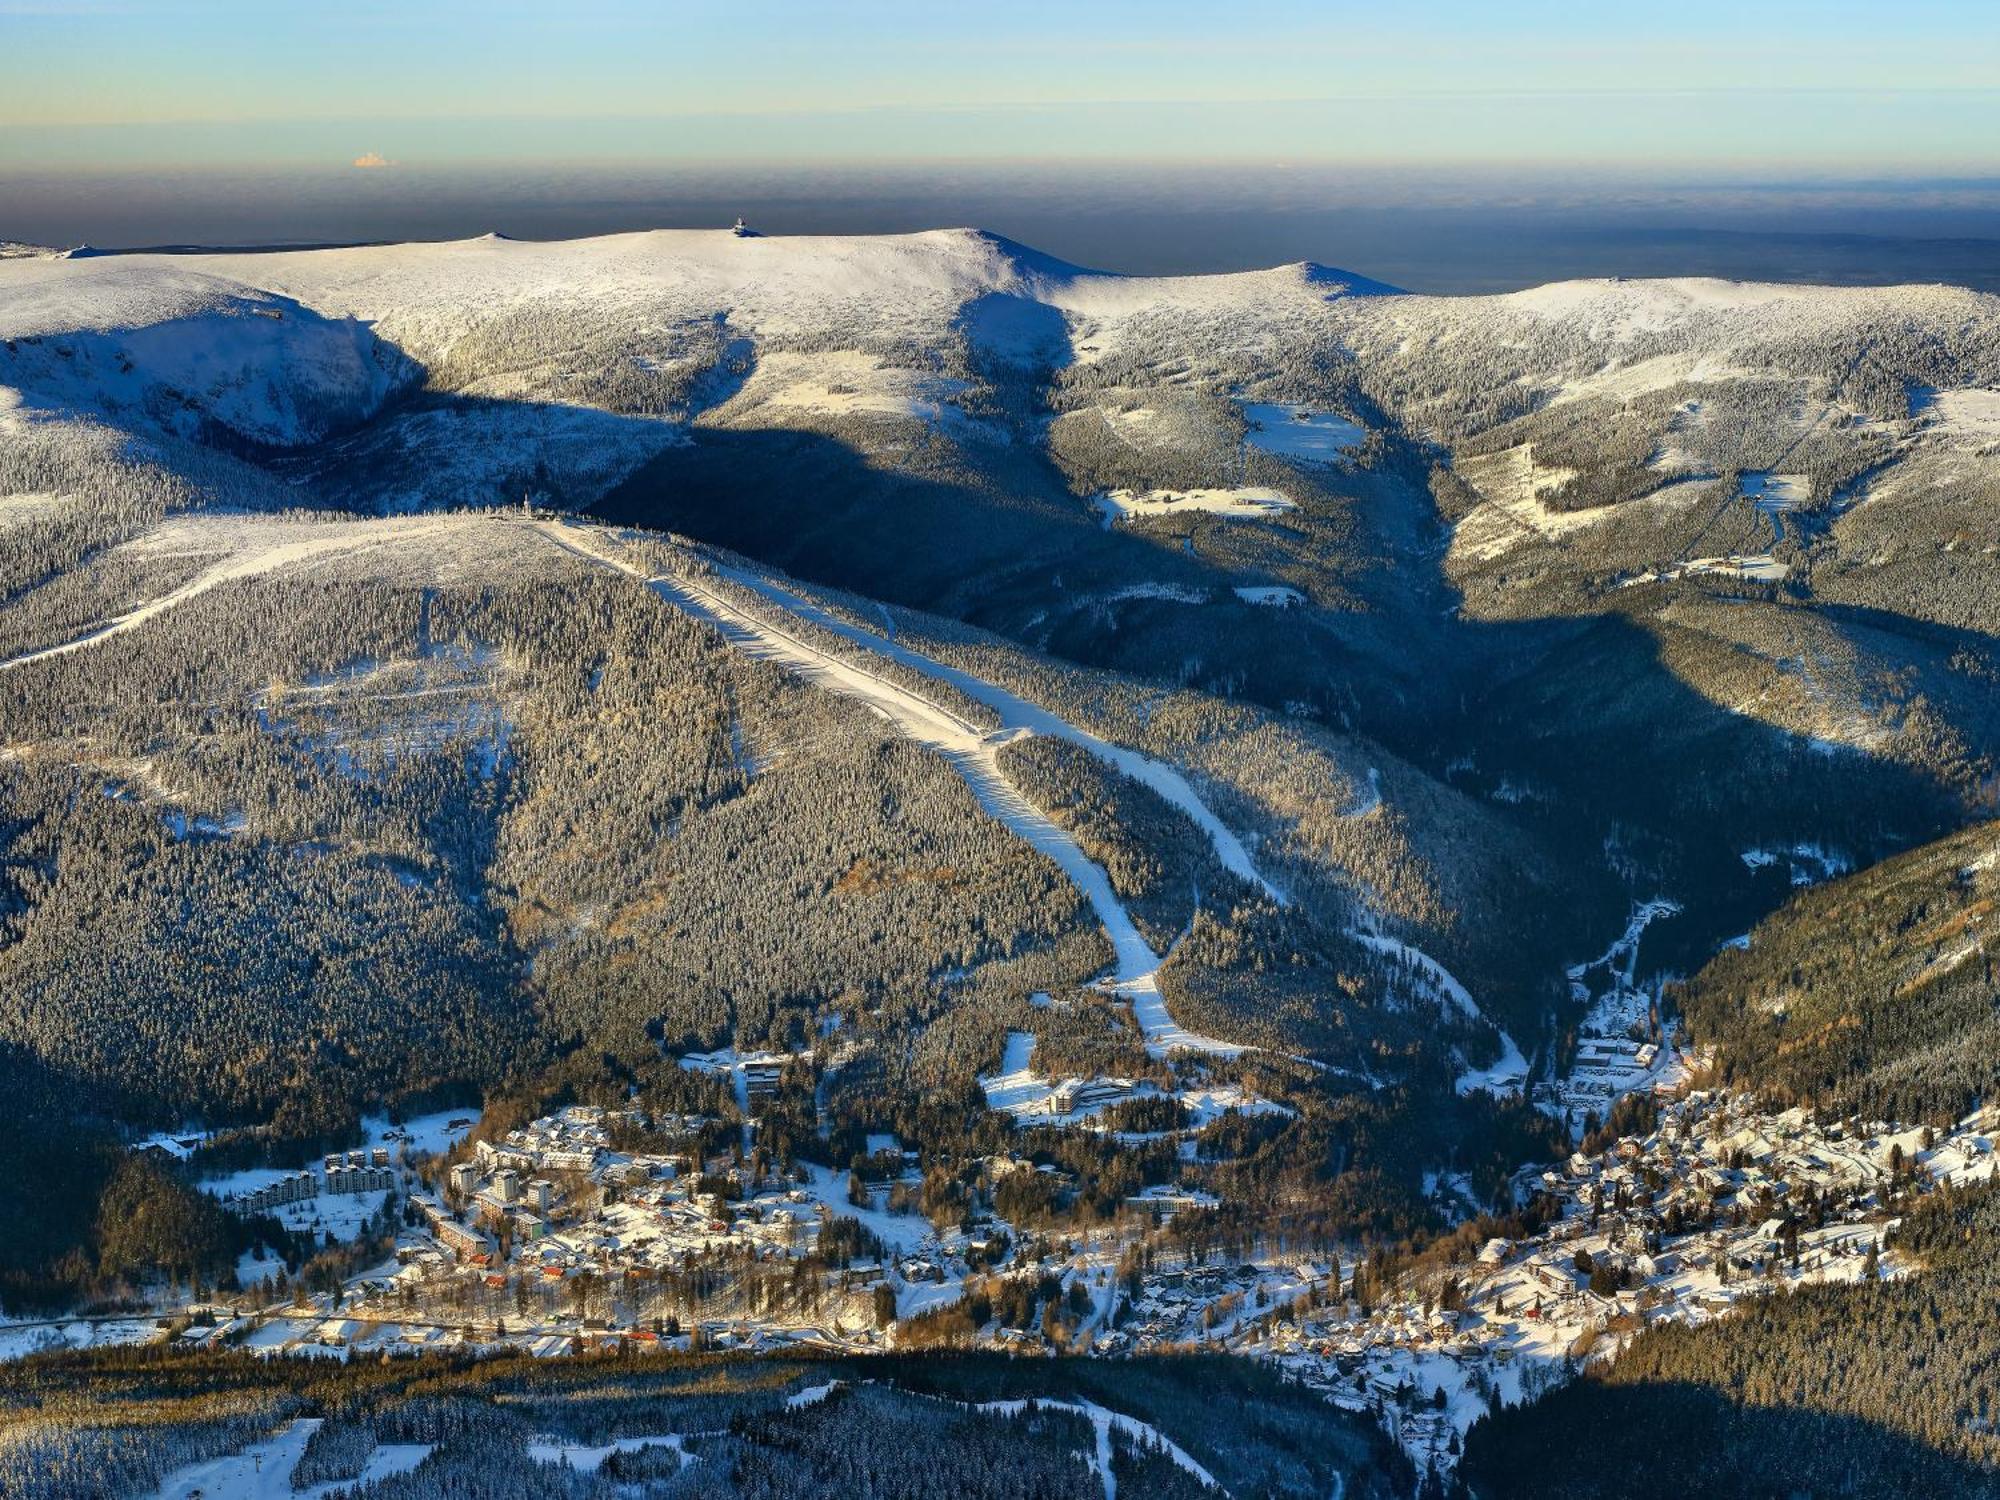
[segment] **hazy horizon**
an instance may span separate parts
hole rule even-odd
[[[722,227],[741,214],[766,233],[889,233],[958,225],[983,227],[1084,266],[1153,275],[1238,270],[1312,259],[1422,292],[1490,292],[1575,276],[1679,274],[1843,283],[1940,280],[2000,291],[2000,179],[1764,178],[1377,168],[1321,169],[1061,163],[858,168],[560,166],[512,169],[452,168],[18,172],[0,177],[0,238],[65,247],[263,246],[463,238],[495,230],[518,238],[558,238],[653,228]]]
[[[767,0],[736,7],[581,0],[560,9],[516,0],[375,0],[273,7],[250,0],[0,0],[0,237],[62,245],[284,244],[462,237],[491,230],[537,238],[752,220],[768,232],[885,232],[974,223],[1083,264],[1130,272],[1215,272],[1310,258],[1423,291],[1493,290],[1575,275],[1692,273],[1823,281],[1945,280],[1992,288],[2000,276],[2000,15],[1977,0],[1910,0],[1890,24],[1865,0],[1690,0],[1656,11],[1577,6],[1572,0],[1413,0],[1391,11],[1355,0],[1264,0],[1227,11],[1193,0],[1021,0],[997,12],[908,0]]]

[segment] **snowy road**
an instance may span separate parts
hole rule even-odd
[[[384,526],[370,521],[324,528],[330,534],[301,536],[295,540],[234,553],[179,588],[116,617],[67,642],[22,654],[0,662],[0,672],[74,652],[127,632],[226,583],[243,580],[322,557],[403,542],[449,529],[450,521]]]
[[[1001,747],[1029,733],[1060,734],[1127,770],[1127,761],[1208,831],[1224,861],[1264,885],[1246,851],[1173,769],[1097,740],[1023,699],[866,631],[839,622],[772,585],[744,582],[778,611],[797,616],[993,707],[1004,723],[990,730],[864,664],[833,653],[782,622],[755,613],[693,579],[648,575],[614,551],[596,543],[586,528],[543,521],[537,528],[570,552],[640,579],[672,604],[714,626],[745,654],[782,666],[809,682],[866,703],[903,736],[935,750],[959,772],[985,811],[1054,862],[1088,901],[1113,950],[1115,964],[1103,987],[1129,1000],[1150,1053],[1159,1058],[1181,1050],[1235,1057],[1244,1047],[1189,1031],[1172,1020],[1155,978],[1161,962],[1118,899],[1106,872],[1006,777],[998,759]]]

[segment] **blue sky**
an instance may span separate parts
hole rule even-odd
[[[0,170],[342,165],[371,152],[399,165],[626,160],[844,162],[1087,159],[1325,164],[1554,164],[1980,173],[2000,166],[2000,4],[1995,1],[1689,0],[1659,4],[1406,0],[1398,4],[1004,0],[996,6],[945,0],[750,0],[705,4],[596,0],[347,0],[0,0]]]

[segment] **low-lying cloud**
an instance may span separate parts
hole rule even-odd
[[[368,151],[354,159],[352,164],[355,168],[368,169],[390,168],[396,164],[381,153],[374,151]]]

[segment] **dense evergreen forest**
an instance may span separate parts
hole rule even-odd
[[[27,1360],[0,1371],[0,1489],[23,1500],[124,1500],[182,1465],[240,1450],[302,1418],[319,1419],[290,1476],[299,1485],[355,1478],[378,1445],[423,1444],[431,1449],[416,1468],[367,1491],[383,1500],[425,1500],[452,1495],[729,1500],[922,1500],[966,1496],[982,1500],[1097,1500],[1111,1487],[1093,1466],[1106,1455],[1122,1493],[1186,1500],[1213,1493],[1188,1462],[1243,1500],[1319,1500],[1335,1490],[1362,1500],[1388,1500],[1409,1491],[1409,1465],[1368,1422],[1337,1411],[1251,1362],[1203,1355],[1123,1365],[951,1355],[793,1362],[709,1356],[450,1362],[435,1358],[352,1366],[131,1352]],[[626,1439],[672,1438],[608,1456],[593,1473],[554,1457],[565,1443],[581,1450]],[[1098,1446],[1091,1411],[1117,1413]]]
[[[725,1091],[695,1100],[677,1055],[730,1042],[797,1054],[760,1127],[772,1158],[845,1167],[870,1132],[895,1131],[948,1181],[1017,1140],[977,1089],[1012,1028],[1034,1033],[1045,1068],[1174,1082],[1177,1073],[1145,1055],[1129,1012],[1082,987],[1108,960],[1101,932],[1055,866],[983,814],[960,776],[850,703],[726,648],[708,627],[498,521],[453,522],[442,564],[419,554],[334,563],[309,581],[257,576],[200,595],[133,632],[17,666],[0,679],[0,724],[29,751],[1,765],[0,1041],[48,1150],[5,1189],[33,1207],[34,1229],[0,1247],[1,1294],[18,1307],[127,1296],[154,1280],[227,1287],[237,1253],[259,1236],[297,1273],[313,1249],[231,1221],[188,1226],[203,1170],[250,1160],[292,1164],[347,1141],[360,1113],[485,1101],[495,1122],[570,1100],[737,1113]],[[1326,746],[1185,693],[1156,722],[1163,750],[1205,746],[1225,806],[1286,830],[1300,900],[1282,908],[1219,866],[1211,841],[1153,791],[1070,744],[1040,737],[1007,747],[1003,764],[1084,843],[1170,962],[1162,983],[1198,1024],[1407,1080],[1393,1092],[1267,1054],[1178,1069],[1187,1082],[1239,1083],[1290,1102],[1284,1124],[1240,1138],[1226,1121],[1195,1153],[1318,1234],[1423,1235],[1438,1223],[1422,1174],[1473,1119],[1520,1110],[1451,1094],[1458,1057],[1492,1045],[1466,1018],[1394,999],[1410,975],[1353,941],[1350,867],[1377,872],[1417,919],[1445,921],[1400,827],[1379,816],[1353,830],[1316,812],[1311,790],[1337,771]],[[1124,1195],[1190,1170],[1172,1150],[1131,1151],[1110,1137],[1043,1132],[1031,1148],[1085,1185],[1036,1215],[1114,1215]],[[147,1164],[146,1192],[183,1206],[110,1231],[125,1127],[190,1121],[232,1128],[255,1152]],[[278,544],[341,542],[342,528],[282,522]],[[1489,1139],[1544,1153],[1546,1131],[1512,1127]],[[1480,1192],[1496,1192],[1509,1161],[1478,1155]],[[179,536],[201,548],[245,545],[198,524]]]
[[[1359,1253],[1370,1280],[1476,1253],[1522,1164],[1564,1159],[1569,1132],[1528,1100],[1456,1087],[1513,1037],[1543,1079],[1571,1059],[1591,994],[1568,983],[1655,897],[1674,902],[1627,974],[1716,1054],[1713,1081],[1832,1116],[1951,1121],[2000,1085],[1992,924],[2000,669],[1996,432],[2000,304],[1949,288],[1785,289],[1601,282],[1488,299],[1404,298],[1312,265],[1194,284],[1098,277],[977,231],[836,242],[645,234],[573,247],[502,241],[246,257],[7,257],[0,296],[0,1084],[20,1123],[0,1192],[0,1300],[11,1313],[228,1289],[253,1244],[298,1284],[328,1286],[386,1248],[387,1224],[343,1252],[219,1212],[204,1176],[349,1144],[363,1115],[479,1106],[488,1138],[570,1101],[701,1115],[699,1143],[757,1168],[869,1171],[872,1136],[917,1153],[892,1202],[943,1230],[995,1210],[1023,1235],[1064,1235],[1132,1216],[1139,1188],[1197,1185],[1218,1198],[1165,1233],[1206,1253]],[[35,1360],[0,1371],[0,1491],[54,1495],[145,1491],[166,1467],[317,1417],[300,1475],[348,1480],[383,1442],[437,1445],[382,1495],[1069,1495],[1194,1493],[1188,1467],[1079,1406],[1127,1402],[1240,1495],[1406,1494],[1415,1480],[1371,1433],[1261,1372],[1210,1361],[1022,1366],[952,1355],[851,1368],[729,1362],[312,1368],[136,1352]],[[1990,1197],[1932,1200],[1897,1231],[1918,1277],[1761,1303],[1731,1324],[1654,1332],[1562,1394],[1478,1431],[1464,1473],[1476,1494],[1641,1492],[1980,1493],[1992,1483]],[[835,625],[876,632],[1061,716],[1072,729],[985,746],[1010,781],[1100,866],[1146,942],[1174,1022],[1250,1049],[1164,1058],[1104,975],[1106,930],[1056,861],[993,817],[952,763],[826,685],[784,670],[645,586],[652,573],[752,597],[774,569],[803,605],[787,626],[853,665]],[[1017,1033],[1049,1075],[1248,1092],[1274,1107],[1207,1122],[1157,1093],[1114,1105],[1102,1133],[1001,1116],[981,1089]],[[729,1086],[678,1061],[726,1044],[785,1056],[752,1132]],[[1233,871],[1198,820],[1088,736],[1183,775],[1258,866]],[[528,506],[630,523],[618,574],[553,537]],[[980,697],[875,654],[868,667],[982,731],[996,722]],[[610,1457],[594,1476],[534,1461],[530,1439],[682,1438]],[[1060,1331],[1060,1290],[1025,1280],[972,1304]],[[130,1151],[143,1131],[221,1129],[187,1164]],[[969,1306],[920,1319],[912,1342],[969,1343]],[[831,1259],[882,1248],[857,1217],[828,1225]],[[975,1410],[1039,1392],[1071,1407]]]
[[[2000,1086],[2000,990],[1989,945],[2000,896],[2000,825],[1988,823],[1800,894],[1670,994],[1701,1039],[1716,1046],[1722,1079],[1785,1104],[1805,1103],[1827,1115],[1949,1123],[1961,1118]]]

